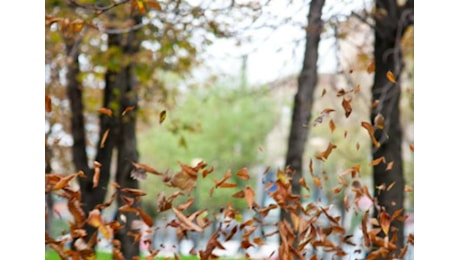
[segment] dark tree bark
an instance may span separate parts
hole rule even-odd
[[[393,183],[395,183],[391,190],[385,191],[374,189],[374,193],[377,199],[378,206],[383,207],[390,216],[396,211],[404,208],[404,184],[402,154],[402,131],[400,121],[400,112],[399,105],[401,88],[399,83],[394,85],[386,76],[388,71],[392,72],[398,81],[403,67],[402,60],[402,55],[400,49],[400,40],[405,30],[409,24],[413,24],[413,0],[409,0],[404,6],[398,6],[395,0],[376,0],[376,6],[379,11],[375,18],[375,38],[374,47],[375,69],[374,82],[372,88],[372,99],[380,101],[379,105],[374,108],[371,112],[371,120],[373,121],[377,114],[383,115],[385,123],[383,130],[376,129],[375,136],[382,146],[373,148],[373,158],[376,159],[383,156],[387,163],[392,162],[393,166],[391,170],[386,170],[387,164],[380,164],[373,167],[373,174],[374,188],[383,184],[387,187]],[[404,244],[405,240],[404,235],[404,223],[400,221],[393,221],[391,226],[397,229],[396,233],[390,235],[398,235],[397,246],[401,248]],[[380,211],[376,210],[374,215],[377,217]]]
[[[128,107],[137,108],[136,81],[134,76],[132,55],[139,51],[140,42],[134,31],[124,34],[108,34],[109,47],[121,48],[122,52],[120,68],[106,71],[105,79],[106,85],[104,90],[103,107],[112,109],[114,115],[101,114],[99,139],[95,161],[101,163],[99,183],[97,187],[93,187],[94,168],[88,165],[88,156],[86,152],[86,137],[83,111],[84,111],[82,88],[77,79],[80,72],[78,60],[78,44],[70,37],[66,39],[67,53],[70,59],[67,74],[67,92],[71,106],[71,131],[74,143],[72,149],[73,162],[77,171],[81,170],[86,174],[87,178],[79,178],[82,207],[86,215],[99,204],[103,203],[110,179],[113,153],[116,149],[118,155],[116,161],[116,181],[121,187],[138,188],[138,182],[129,176],[133,166],[130,162],[137,162],[139,157],[137,150],[136,131],[136,109],[122,116],[122,112]],[[139,243],[133,243],[133,237],[127,235],[130,230],[132,220],[139,217],[134,215],[124,214],[127,220],[124,224],[124,228],[117,233],[115,238],[121,241],[121,250],[126,260],[139,255]],[[97,230],[86,224],[87,239]],[[120,205],[124,203],[119,197],[116,202]],[[107,130],[108,132],[107,138],[103,139]],[[117,213],[117,218],[121,214]]]
[[[303,174],[303,166],[302,159],[309,130],[309,125],[313,103],[313,96],[317,81],[317,71],[318,49],[321,32],[323,28],[323,24],[321,18],[322,10],[325,0],[311,0],[308,18],[308,26],[306,32],[306,41],[303,64],[298,81],[298,87],[297,92],[294,98],[294,105],[288,143],[287,155],[285,165],[295,172],[292,181],[292,194],[300,195],[301,191],[301,187],[299,181]],[[286,220],[292,225],[292,222],[289,211],[281,210],[281,221]]]

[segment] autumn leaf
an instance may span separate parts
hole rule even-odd
[[[187,229],[196,231],[198,232],[202,232],[203,230],[202,228],[194,223],[184,215],[183,214],[183,213],[174,207],[172,207],[172,209],[180,223],[184,224],[187,228]]]
[[[336,127],[334,121],[331,119],[329,122],[329,126],[331,133],[333,133]]]
[[[335,111],[336,110],[329,108],[327,108],[323,110],[318,117],[314,120],[313,125],[314,126],[315,126],[322,123],[324,119],[324,118],[328,117],[330,113]]]
[[[392,161],[388,163],[386,169],[384,170],[388,171],[392,169],[393,167],[394,162]]]
[[[324,97],[327,92],[325,88],[323,88],[321,95],[321,97]]]
[[[125,116],[128,112],[134,110],[135,107],[133,106],[129,106],[125,108],[122,113],[121,116]]]
[[[326,150],[320,153],[318,153],[314,156],[318,159],[322,160],[326,160],[332,151],[334,149],[338,146],[335,145],[330,143],[329,144]]]
[[[379,214],[379,222],[383,232],[386,234],[384,235],[388,235],[389,230],[390,226],[390,216],[387,212],[383,211],[382,210]]]
[[[254,202],[254,200],[255,194],[253,190],[250,186],[246,186],[244,189],[244,191],[245,199],[247,203],[249,208],[253,208]]]
[[[246,167],[241,169],[235,174],[239,177],[244,180],[249,180],[250,178],[248,171],[248,170]]]
[[[112,116],[113,112],[111,109],[105,108],[99,108],[98,111],[99,113],[104,114],[110,117]]]
[[[161,10],[161,6],[160,5],[157,1],[147,0],[145,1],[148,6],[156,10]]]
[[[374,126],[379,129],[384,129],[384,123],[385,125],[384,120],[385,122],[383,115],[380,113],[379,113],[375,116],[374,121]]]
[[[130,194],[134,196],[143,196],[147,195],[147,193],[139,189],[129,188],[122,188],[121,191],[122,192]]]
[[[372,74],[375,70],[375,62],[373,61],[368,65],[367,69],[367,73]]]
[[[52,104],[50,96],[46,95],[45,96],[45,111],[48,112],[52,112]]]
[[[377,99],[378,100],[374,100],[374,101],[371,105],[371,107],[370,105],[371,110],[375,108],[379,105],[380,101]]]
[[[414,152],[414,144],[410,144],[409,146],[411,151]]]
[[[110,132],[110,129],[107,129],[104,133],[102,138],[101,140],[100,147],[101,149],[104,148],[106,140],[107,140],[109,132]]]
[[[159,121],[160,124],[162,124],[166,118],[166,111],[164,110],[160,112]]]
[[[407,192],[412,192],[413,190],[413,188],[407,185],[404,186],[404,191]]]
[[[343,98],[342,103],[342,107],[343,107],[345,111],[345,115],[347,119],[350,115],[352,111],[352,108],[350,102],[351,104],[351,99]]]
[[[385,162],[385,158],[386,157],[382,156],[378,158],[373,160],[371,163],[372,166],[375,166],[383,162]]]
[[[71,180],[77,176],[77,174],[75,173],[62,178],[57,182],[53,188],[53,190],[59,190],[67,186]]]
[[[361,126],[367,130],[371,138],[373,145],[378,148],[379,146],[380,148],[380,144],[376,139],[374,135],[374,131],[373,127],[370,123],[366,122],[362,121],[364,122],[361,122]]]
[[[144,211],[140,208],[138,208],[138,212],[141,217],[143,221],[147,226],[152,227],[153,225],[153,219]]]
[[[388,71],[386,74],[387,79],[391,82],[395,84],[397,83],[394,75],[391,71]]]
[[[100,175],[100,170],[101,164],[99,162],[95,161],[94,162],[94,167],[93,184],[93,188],[96,188],[98,186]]]
[[[131,162],[134,167],[136,168],[145,170],[147,172],[157,175],[164,175],[161,172],[146,164],[141,163]]]

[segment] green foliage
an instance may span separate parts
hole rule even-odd
[[[275,124],[276,114],[272,105],[271,97],[240,89],[231,89],[219,86],[212,89],[202,89],[189,92],[182,104],[178,104],[176,109],[169,111],[167,119],[158,127],[152,127],[139,135],[139,148],[142,161],[160,169],[165,170],[173,166],[180,166],[176,163],[180,161],[188,164],[197,159],[203,160],[215,168],[215,172],[205,179],[199,179],[198,183],[200,192],[197,207],[215,208],[223,206],[221,201],[227,201],[236,190],[232,189],[217,189],[212,197],[209,197],[209,191],[214,184],[211,178],[220,179],[226,171],[230,169],[234,172],[244,167],[255,166],[263,161],[257,148],[264,143],[266,136]],[[146,182],[147,190],[157,193],[163,189],[157,186],[157,181],[152,178]],[[245,206],[244,200],[234,201],[240,208]],[[242,185],[239,179],[231,180]],[[169,170],[173,173],[178,168]]]

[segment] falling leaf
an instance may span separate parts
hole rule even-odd
[[[356,142],[356,149],[359,150],[360,148],[360,143],[358,142]]]
[[[203,230],[202,228],[194,223],[184,215],[183,214],[182,212],[173,207],[172,208],[172,209],[180,223],[184,224],[188,229],[193,230],[198,232],[202,232]]]
[[[153,225],[153,219],[144,211],[140,208],[138,208],[138,212],[141,217],[143,221],[147,226],[152,227]]]
[[[323,88],[322,92],[321,97],[324,97],[326,93],[327,92],[325,88]]]
[[[388,234],[390,226],[390,216],[387,212],[383,211],[379,213],[379,222],[383,232],[388,236]]]
[[[354,93],[356,94],[360,92],[360,85],[359,84],[355,86],[353,90]]]
[[[331,119],[329,122],[329,126],[331,133],[333,133],[336,127],[334,121]]]
[[[378,158],[373,160],[371,163],[372,166],[375,166],[383,162],[385,162],[385,158],[386,157],[382,156]]]
[[[378,148],[379,146],[380,148],[380,144],[376,139],[374,135],[374,131],[373,127],[370,123],[366,122],[362,121],[364,122],[361,122],[361,126],[367,130],[371,138],[373,145]]]
[[[412,192],[413,190],[413,188],[407,185],[404,186],[404,191],[407,192]]]
[[[374,126],[379,129],[384,129],[384,120],[385,122],[383,115],[380,113],[379,113],[375,116],[374,121]]]
[[[121,115],[121,116],[125,116],[128,112],[134,110],[135,107],[133,106],[129,106],[125,108]]]
[[[386,189],[388,191],[392,189],[396,183],[394,180]]]
[[[102,114],[104,114],[110,117],[112,116],[113,112],[111,109],[105,108],[99,108],[98,111],[99,112]]]
[[[342,103],[342,107],[343,107],[345,111],[345,115],[347,119],[350,115],[352,111],[352,108],[350,103],[351,101],[351,99],[343,98]]]
[[[321,180],[319,177],[313,177],[313,181],[314,185],[320,189],[322,189],[322,185]]]
[[[146,164],[140,163],[131,162],[134,167],[137,168],[145,170],[147,172],[157,175],[164,175],[161,172]]]
[[[307,190],[309,191],[309,187],[308,187],[304,178],[302,176],[299,181],[299,184]]]
[[[156,10],[161,10],[161,6],[160,5],[157,1],[147,0],[145,1],[148,6]]]
[[[367,73],[372,74],[375,70],[375,62],[373,61],[368,65],[367,69]]]
[[[52,104],[50,96],[46,95],[45,96],[45,111],[48,112],[52,112]]]
[[[322,123],[324,119],[324,118],[328,117],[330,113],[335,111],[336,110],[329,108],[327,108],[323,110],[318,117],[314,120],[313,125],[314,126],[315,126]]]
[[[77,176],[77,174],[71,174],[67,176],[60,179],[55,185],[53,189],[54,190],[59,190],[67,186],[71,180]]]
[[[249,208],[253,208],[254,202],[255,193],[254,192],[250,186],[246,186],[244,189],[244,191],[245,199],[247,203]]]
[[[166,118],[166,111],[164,110],[160,112],[159,121],[160,124],[163,123]]]
[[[386,171],[388,171],[392,169],[393,167],[394,162],[392,161],[387,164]]]
[[[259,153],[260,152],[264,152],[264,150],[263,146],[258,146]]]
[[[410,144],[409,146],[411,151],[414,152],[414,144]]]
[[[388,71],[386,74],[387,79],[391,82],[395,84],[397,83],[394,75],[391,71]]]
[[[106,140],[107,140],[110,130],[111,129],[107,129],[104,133],[102,138],[101,140],[100,147],[101,149],[104,148]]]
[[[93,188],[96,188],[98,186],[100,175],[100,170],[101,164],[99,162],[95,161],[94,162],[94,167],[93,184]]]
[[[244,180],[249,180],[250,178],[248,171],[248,170],[246,167],[241,169],[235,174],[239,177]]]
[[[242,191],[239,191],[233,194],[232,197],[235,198],[244,198],[245,196],[244,190],[240,190]]]
[[[372,103],[370,108],[373,109],[377,107],[379,105],[380,101],[378,99],[376,100]]]
[[[122,188],[121,191],[122,192],[130,194],[136,196],[143,196],[147,195],[147,193],[139,189],[127,188]]]
[[[326,150],[322,152],[315,155],[316,158],[322,160],[326,160],[332,151],[332,150],[336,148],[337,146],[331,143],[330,142]]]

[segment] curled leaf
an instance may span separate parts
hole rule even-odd
[[[345,111],[345,115],[347,119],[350,115],[352,111],[352,108],[350,102],[351,104],[351,99],[343,98],[342,103],[342,107],[343,107]]]
[[[373,145],[378,148],[379,146],[380,148],[380,144],[376,139],[374,135],[374,131],[373,127],[370,123],[366,122],[362,121],[364,122],[361,122],[361,126],[367,130],[371,138]]]
[[[133,106],[129,106],[125,108],[121,115],[121,116],[125,116],[128,112],[134,110],[135,107]]]
[[[325,151],[322,152],[315,155],[316,158],[322,160],[326,160],[332,151],[332,150],[336,148],[337,146],[331,143],[329,143],[329,144]]]
[[[374,121],[374,126],[379,129],[383,129],[384,127],[384,120],[385,122],[383,115],[380,113],[379,113],[375,116]]]
[[[394,75],[391,71],[388,71],[386,74],[387,79],[391,82],[395,84],[397,83]]]
[[[111,109],[105,108],[99,108],[98,111],[99,112],[102,114],[104,114],[110,117],[111,117],[113,113]]]

